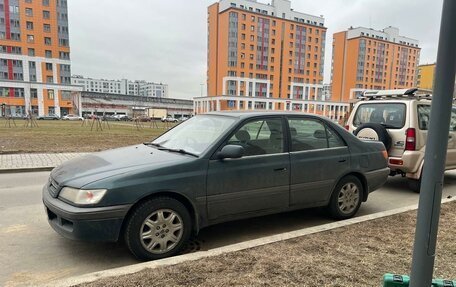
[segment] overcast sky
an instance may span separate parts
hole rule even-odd
[[[207,27],[207,6],[217,1],[206,0],[69,0],[70,41],[72,56],[72,73],[94,78],[142,80],[167,83],[169,87],[169,96],[176,98],[192,98],[201,94],[201,85],[206,83]],[[426,0],[291,0],[292,8],[297,11],[315,15],[324,15],[325,25],[328,29],[327,36],[324,83],[330,83],[332,34],[346,29],[351,26],[355,27],[360,26],[369,27],[379,30],[390,25],[398,27],[401,35],[419,40],[421,49],[421,64],[435,62],[442,5],[442,0],[432,1]],[[268,4],[267,0],[258,1]]]

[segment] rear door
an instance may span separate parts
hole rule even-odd
[[[429,125],[431,106],[430,104],[418,104],[417,107],[418,120],[418,124],[419,132],[417,138],[417,149],[421,149],[424,153],[425,149],[425,145],[427,141],[427,137]],[[451,115],[450,125],[447,150],[446,163],[447,168],[456,166],[456,108],[453,107]]]
[[[350,156],[348,147],[336,132],[329,128],[319,119],[303,117],[291,117],[288,119],[291,141],[291,145],[290,159],[291,163],[290,196],[290,205],[312,206],[327,201],[329,198],[338,178],[343,174],[347,172],[350,166]]]
[[[402,156],[405,146],[405,132],[409,124],[407,121],[407,105],[403,102],[384,100],[386,101],[368,102],[360,104],[355,112],[353,119],[353,128],[356,129],[363,124],[370,123],[379,124],[385,127],[391,139],[391,146],[388,152],[389,156],[396,157]]]

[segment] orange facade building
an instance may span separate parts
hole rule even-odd
[[[349,102],[355,100],[364,90],[373,90],[394,89],[411,88],[415,86],[417,74],[417,66],[419,62],[420,50],[418,45],[418,41],[407,37],[399,36],[399,29],[393,27],[389,27],[379,31],[367,28],[360,27],[333,34],[333,46],[331,82],[332,90],[332,100],[336,101]]]
[[[54,114],[59,116],[70,113],[79,113],[80,102],[72,96],[72,92],[81,90],[82,88],[71,85],[71,70],[68,19],[67,0],[0,0],[0,103],[3,107],[0,111],[1,116],[23,116],[28,114],[43,115]]]
[[[325,113],[341,113],[345,106],[330,105],[325,100],[323,81],[326,29],[323,18],[294,11],[289,0],[272,0],[270,5],[250,0],[222,0],[208,7],[208,52],[207,97],[195,98],[195,113],[225,110],[288,110]]]

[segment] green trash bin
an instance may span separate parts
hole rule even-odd
[[[384,275],[383,282],[383,287],[394,287],[405,286],[409,286],[410,280],[409,276],[405,275],[403,275],[389,274],[389,273]],[[439,279],[433,279],[432,282],[432,287],[456,287],[456,281]]]

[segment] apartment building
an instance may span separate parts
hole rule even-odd
[[[162,98],[168,97],[168,84],[157,83],[142,81],[131,81],[127,79],[117,80],[98,79],[88,78],[78,75],[74,75],[71,79],[73,85],[79,85],[83,87],[84,91],[126,95],[153,97],[157,97]]]
[[[327,29],[324,25],[324,18],[295,11],[291,8],[291,2],[287,0],[273,0],[268,5],[254,0],[221,0],[208,7],[208,48],[207,97],[195,97],[195,113],[202,113],[215,110],[289,110],[309,112],[336,112],[336,103],[331,107],[325,102],[323,80],[326,33]],[[342,112],[346,107],[342,105],[338,111]]]
[[[419,44],[417,40],[399,35],[399,29],[391,26],[379,31],[363,27],[351,28],[346,31],[338,32],[333,35],[333,48],[331,77],[332,93],[332,100],[346,102],[353,101],[365,90],[397,89],[414,87],[416,82],[417,66],[419,62],[420,52]]]
[[[433,64],[429,64],[419,65],[418,68],[416,85],[419,89],[428,90],[433,90],[434,85],[435,69],[436,65],[434,62]]]
[[[7,107],[1,109],[0,116],[23,116],[31,113],[36,115],[55,114],[59,116],[70,113],[78,113],[78,100],[74,99],[73,92],[80,91],[80,87],[71,86],[71,68],[67,0],[0,0],[0,104]]]

